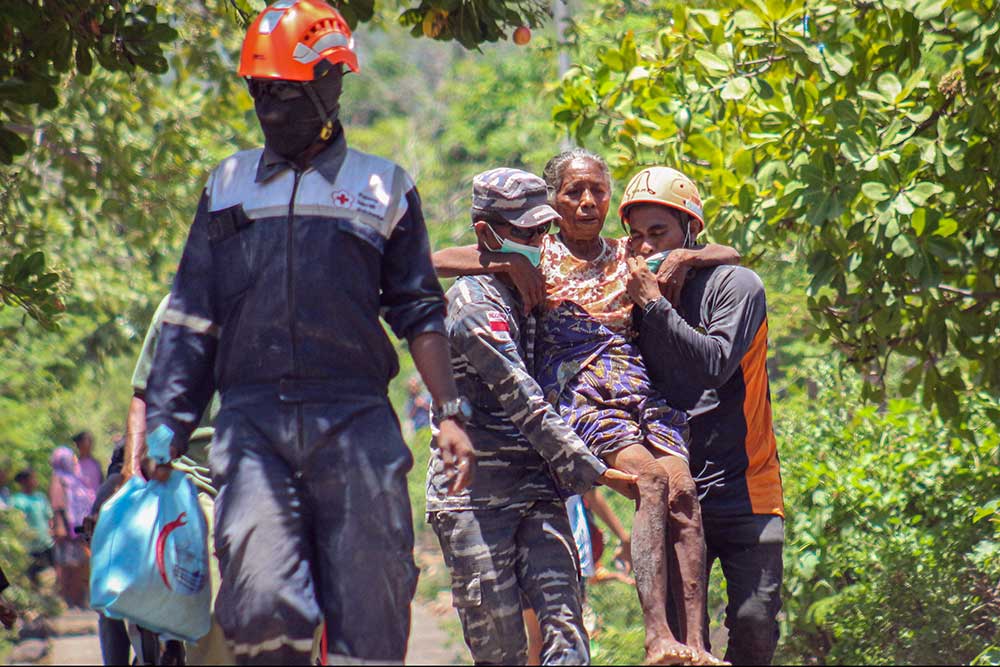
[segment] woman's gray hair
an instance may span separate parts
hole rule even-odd
[[[549,160],[543,169],[543,177],[546,183],[549,203],[554,204],[556,194],[562,185],[565,170],[569,163],[576,159],[584,159],[591,160],[599,165],[610,186],[611,182],[610,170],[605,160],[600,156],[586,149],[578,147],[562,152]]]

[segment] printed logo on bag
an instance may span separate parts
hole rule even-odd
[[[176,519],[167,523],[161,530],[156,541],[156,565],[161,578],[168,590],[184,594],[195,594],[203,589],[207,581],[206,565],[202,560],[197,545],[191,544],[189,531],[178,530],[187,525],[186,512],[181,512]],[[168,548],[168,540],[173,537]]]

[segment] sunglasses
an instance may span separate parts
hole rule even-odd
[[[246,77],[249,92],[254,99],[263,96],[273,97],[283,101],[288,101],[305,95],[304,87],[308,82],[301,82],[281,80],[271,80]],[[317,74],[313,82],[321,80],[333,72],[338,70],[332,67],[327,67]]]
[[[305,94],[302,83],[276,80],[274,81],[252,78],[247,78],[247,83],[250,94],[255,99],[262,97],[268,97],[277,99],[283,101],[288,101],[302,96]]]
[[[490,222],[489,224],[495,228],[502,226],[506,231],[507,235],[519,241],[531,241],[538,237],[547,233],[551,226],[550,222],[528,228],[524,228],[512,225],[508,223]]]

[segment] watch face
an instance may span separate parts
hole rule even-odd
[[[472,418],[473,414],[471,403],[467,399],[463,398],[460,401],[460,412],[463,417],[467,420]]]

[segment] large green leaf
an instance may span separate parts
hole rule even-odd
[[[745,77],[734,77],[728,81],[722,90],[721,97],[727,100],[742,100],[751,90],[750,80]]]
[[[725,61],[713,53],[702,49],[695,52],[695,59],[708,71],[715,74],[728,72],[731,68]]]

